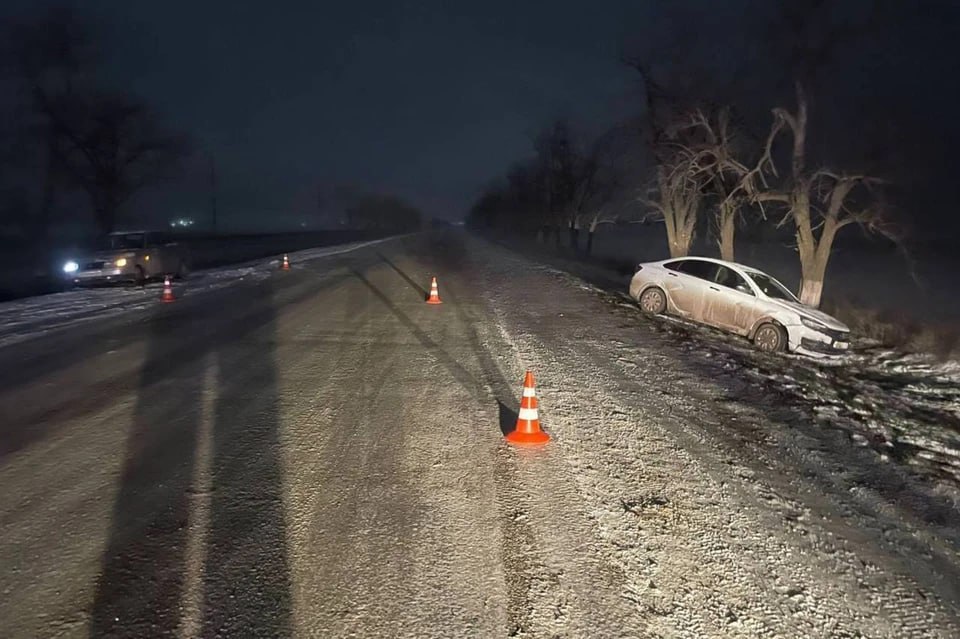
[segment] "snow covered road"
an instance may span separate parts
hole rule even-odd
[[[4,636],[625,637],[953,637],[960,635],[960,528],[948,424],[936,431],[927,413],[949,415],[950,400],[919,390],[934,409],[901,395],[898,429],[921,425],[923,449],[946,445],[938,465],[863,443],[836,423],[878,413],[886,400],[881,391],[837,390],[833,411],[801,411],[807,365],[760,358],[721,338],[714,349],[682,335],[687,328],[647,320],[606,292],[477,238],[449,233],[400,238],[334,255],[299,258],[292,273],[263,267],[165,306],[144,299],[76,318],[16,325],[18,313],[1,314],[10,337],[0,349],[0,612]],[[555,440],[543,450],[511,450],[501,438],[516,420],[521,378],[528,367],[538,374],[542,419]],[[817,367],[829,381],[817,387],[838,388],[855,373]],[[443,306],[423,304],[430,275],[438,275]]]

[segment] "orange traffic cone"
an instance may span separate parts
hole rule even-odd
[[[167,303],[174,302],[175,300],[172,287],[171,279],[169,275],[166,275],[164,281],[164,286],[161,301]]]
[[[284,253],[281,266],[281,270],[290,270],[290,265],[288,257],[288,255]]]
[[[546,444],[550,439],[549,435],[540,429],[538,413],[538,405],[532,371],[527,371],[525,376],[523,392],[518,418],[515,430],[506,436],[506,440],[511,444],[523,446],[538,446]]]
[[[430,293],[426,303],[431,304],[443,304],[439,296],[437,280],[435,276],[432,280]]]

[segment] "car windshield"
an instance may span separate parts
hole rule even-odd
[[[798,302],[797,298],[787,289],[777,281],[768,275],[758,272],[747,271],[747,274],[764,294],[768,297],[775,299],[781,299],[793,302]]]
[[[133,234],[113,235],[106,236],[99,243],[98,248],[102,250],[118,250],[143,248],[145,238],[143,233],[131,233]]]

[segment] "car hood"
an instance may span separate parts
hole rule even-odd
[[[801,303],[783,300],[770,300],[775,304],[784,308],[821,323],[833,330],[847,331],[851,330],[847,326],[835,318],[819,310]]]

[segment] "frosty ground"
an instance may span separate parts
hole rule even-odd
[[[86,313],[87,291],[39,301],[33,317],[59,318],[17,325],[5,304],[6,345],[0,348],[0,536],[0,618],[8,636],[239,636],[950,637],[960,634],[960,577],[958,503],[960,396],[957,368],[860,344],[849,359],[831,364],[757,353],[740,340],[674,321],[645,319],[624,297],[616,275],[571,264],[544,264],[477,237],[448,233],[408,237],[296,262],[294,272],[280,273],[268,261],[220,286],[196,286],[174,306],[143,299]],[[502,442],[502,432],[514,425],[523,371],[537,374],[542,419],[554,441],[541,451],[513,450]],[[438,276],[443,306],[422,303],[432,274]],[[81,308],[75,322],[61,312],[73,295]]]

